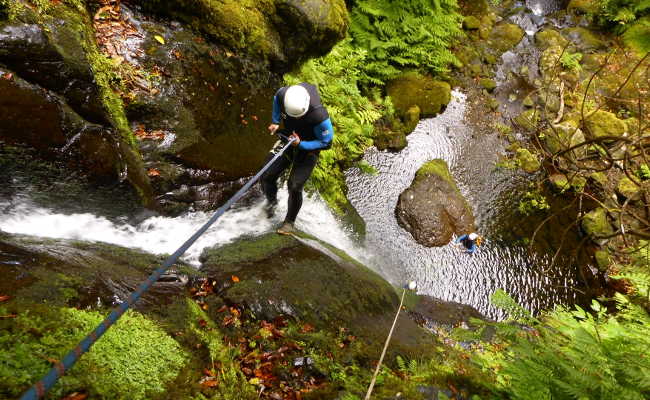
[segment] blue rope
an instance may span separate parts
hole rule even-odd
[[[66,371],[70,369],[76,362],[124,313],[128,309],[153,285],[202,234],[238,200],[287,149],[296,139],[281,137],[287,141],[286,145],[248,182],[230,199],[214,213],[212,217],[191,237],[175,252],[165,260],[161,267],[151,274],[148,279],[144,282],[123,302],[112,311],[95,330],[85,337],[74,349],[67,353],[61,362],[56,363],[44,377],[23,394],[20,400],[36,400],[43,397],[46,393]]]

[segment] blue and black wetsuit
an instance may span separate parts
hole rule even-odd
[[[460,243],[464,246],[466,250],[464,251],[467,253],[472,254],[476,251],[477,247],[477,246],[475,241],[470,239],[468,234],[463,234],[465,235],[462,235],[456,239],[455,243]]]
[[[269,203],[277,202],[277,178],[291,165],[291,170],[288,183],[289,196],[288,203],[288,209],[285,221],[293,224],[302,205],[302,191],[318,160],[320,150],[329,148],[332,142],[334,131],[328,112],[322,104],[317,87],[307,83],[300,83],[308,92],[310,96],[310,104],[307,113],[299,118],[290,117],[284,111],[284,95],[289,87],[283,87],[276,92],[273,102],[272,122],[276,124],[283,123],[285,130],[290,134],[295,131],[301,139],[299,145],[287,151],[284,157],[280,157],[263,175],[261,181],[262,188]]]

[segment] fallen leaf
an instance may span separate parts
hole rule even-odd
[[[155,176],[160,176],[160,172],[157,169],[153,168],[149,168],[147,171],[147,175],[152,177]]]
[[[207,377],[203,379],[200,382],[202,386],[207,387],[215,387],[218,385],[218,381],[213,377]]]
[[[215,373],[213,371],[209,370],[207,369],[208,368],[204,369],[204,374],[212,377],[215,377]]]
[[[11,297],[12,296],[4,295],[0,295],[0,302],[3,302],[9,300]]]
[[[165,43],[165,41],[163,37],[159,35],[156,35],[154,36],[155,40],[164,45]]]
[[[300,332],[302,333],[306,333],[314,331],[314,326],[310,325],[312,324],[304,323],[306,324],[302,325]]]
[[[62,400],[83,400],[87,398],[89,396],[87,395],[88,394],[75,392],[61,399]]]
[[[6,315],[0,316],[0,319],[11,318],[15,318],[18,316],[15,314],[10,314]]]
[[[233,275],[232,274],[232,278],[231,276],[232,281],[236,283],[240,281],[240,280],[237,276]]]
[[[225,305],[221,307],[216,311],[219,313],[226,311],[229,308]]]

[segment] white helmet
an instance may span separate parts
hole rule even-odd
[[[478,234],[474,233],[470,233],[469,235],[469,239],[472,240],[476,240],[478,238]]]
[[[310,100],[309,94],[303,86],[297,85],[292,85],[286,91],[284,97],[284,109],[286,114],[294,118],[299,118],[306,114],[309,108]]]

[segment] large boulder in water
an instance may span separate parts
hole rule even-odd
[[[221,285],[220,293],[226,304],[242,304],[254,314],[257,319],[271,320],[282,315],[289,315],[324,329],[339,326],[347,326],[358,335],[380,343],[384,340],[399,302],[395,289],[377,274],[339,250],[304,234],[288,237],[275,234],[269,234],[259,237],[240,240],[234,243],[204,251],[201,258],[203,264],[200,271]],[[415,350],[433,339],[402,313],[391,345],[394,349]]]
[[[451,99],[451,88],[448,82],[436,80],[429,76],[422,75],[415,72],[409,72],[401,75],[388,83],[387,88],[387,93],[391,98],[397,112],[401,116],[406,116],[413,106],[418,106],[421,117],[430,117],[442,112]]]
[[[424,164],[417,172],[414,180],[410,187],[401,194],[395,211],[398,223],[409,232],[418,243],[429,247],[446,245],[451,239],[453,234],[458,235],[469,232],[474,231],[474,219],[471,208],[457,187],[448,169],[446,162],[436,159]]]

